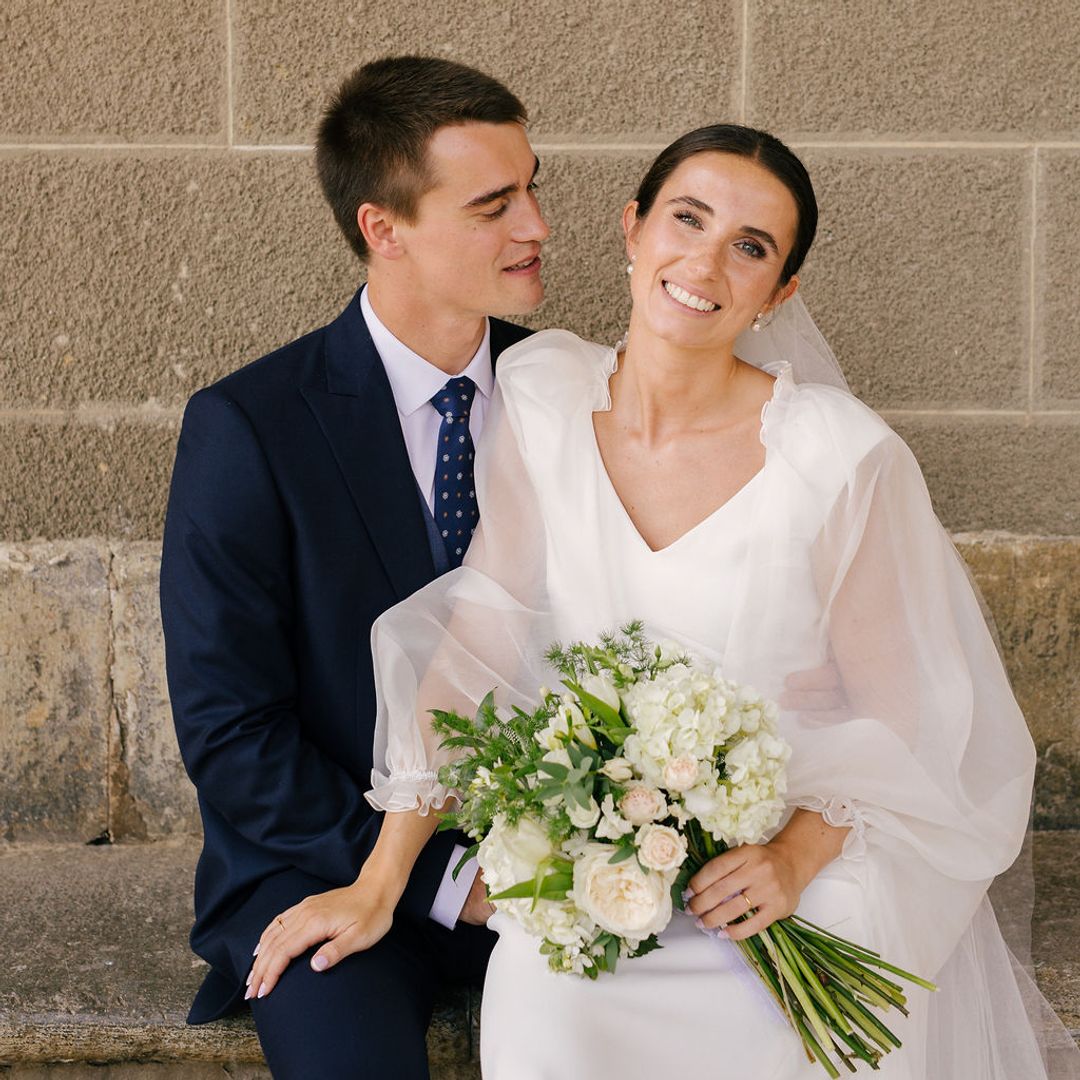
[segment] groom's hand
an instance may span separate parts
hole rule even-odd
[[[487,899],[487,892],[482,873],[478,871],[459,917],[459,921],[472,925],[485,925],[495,911],[495,907]]]
[[[833,722],[849,718],[849,704],[837,666],[831,661],[818,668],[791,673],[785,678],[785,688],[779,699],[779,705],[786,710],[803,714],[804,718],[822,723]]]

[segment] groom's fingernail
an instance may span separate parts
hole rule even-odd
[[[322,971],[326,969],[329,963],[327,957],[323,955],[318,955],[313,958],[311,964],[312,968],[317,971]]]

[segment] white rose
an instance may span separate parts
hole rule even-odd
[[[672,911],[669,880],[661,874],[646,874],[634,859],[625,859],[613,865],[610,860],[617,848],[606,844],[590,844],[583,855],[574,865],[573,899],[575,904],[603,929],[618,936],[637,942],[663,930],[670,920]]]
[[[686,838],[670,826],[651,824],[646,824],[639,829],[636,839],[638,850],[638,857],[642,865],[650,869],[664,873],[677,869],[685,860],[687,853],[687,845]]]
[[[553,847],[545,829],[534,819],[524,815],[514,826],[508,825],[504,814],[497,814],[493,822],[492,829],[480,844],[477,858],[489,890],[493,894],[535,878],[540,863],[552,855]]]
[[[581,678],[580,682],[581,688],[594,697],[602,701],[616,711],[620,710],[620,698],[618,692],[607,674],[596,674],[588,673]]]
[[[571,822],[576,828],[588,829],[596,825],[600,817],[600,808],[594,798],[590,797],[586,808],[582,808],[575,802],[567,799],[567,812]]]
[[[633,825],[639,825],[666,817],[668,812],[667,804],[662,794],[654,788],[642,785],[634,785],[629,788],[619,801],[619,809],[623,816]]]
[[[598,771],[617,783],[622,783],[632,778],[633,770],[629,761],[623,757],[610,758]]]
[[[602,804],[602,817],[597,826],[597,837],[616,840],[632,831],[633,827],[615,808],[613,797],[609,794],[604,797]]]
[[[667,763],[664,768],[664,783],[666,788],[671,791],[678,792],[686,791],[693,787],[697,781],[699,770],[698,762],[695,758],[688,756],[680,756]]]

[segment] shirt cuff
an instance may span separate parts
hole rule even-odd
[[[475,857],[469,860],[462,868],[455,881],[453,877],[453,870],[467,849],[456,843],[433,903],[429,917],[450,930],[454,930],[479,869],[478,863]]]

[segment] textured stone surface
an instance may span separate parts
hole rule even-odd
[[[167,841],[151,844],[95,848],[64,846],[0,846],[0,902],[17,917],[0,922],[0,945],[8,978],[0,983],[0,1062],[28,1070],[19,1078],[54,1076],[88,1080],[75,1066],[92,1061],[113,1067],[115,1080],[135,1076],[117,1067],[132,1062],[175,1063],[176,1077],[215,1077],[211,1063],[230,1063],[228,1075],[255,1079],[261,1056],[251,1023],[246,1018],[187,1028],[182,1018],[204,968],[186,949],[185,936],[190,917],[188,892],[175,883],[189,880],[198,847],[191,841]],[[1033,952],[1039,983],[1070,1028],[1080,1024],[1080,954],[1080,835],[1074,833],[1036,834],[1033,850],[1036,894]],[[435,1080],[476,1080],[475,1064],[469,1066],[468,1025],[461,997],[446,1001],[428,1039]],[[69,1061],[72,1072],[33,1071],[36,1064]],[[1006,897],[1013,907],[1024,895],[1023,882],[1019,891]]]
[[[1074,77],[1075,58],[1080,52],[1080,21],[1070,0],[1040,6],[1036,12],[1003,0],[961,0],[948,4],[924,0],[894,5],[880,0],[855,4],[822,3],[817,0],[754,0],[750,3],[749,122],[790,134],[807,132],[849,137],[1075,137],[1080,130],[1080,90]]]
[[[182,137],[225,138],[225,9],[221,0],[174,0],[154,7],[152,17],[140,0],[66,0],[62,5],[35,0],[6,0],[0,11],[0,40],[4,41],[5,62],[0,72],[0,141],[94,138],[175,140]]]
[[[1036,828],[1080,828],[1080,542],[1073,540],[1049,540],[961,537],[958,544],[993,614],[1009,674],[1039,753],[1036,782],[1035,811]]]
[[[166,683],[158,591],[160,548],[156,543],[118,545],[114,550],[111,585],[113,631],[114,635],[112,673],[116,726],[111,755],[110,818],[113,835],[117,840],[154,838],[179,833],[197,834],[201,828],[195,792],[183,768],[174,733]]]
[[[49,839],[92,839],[107,827],[106,761],[109,719],[108,655],[109,651],[108,551],[92,541],[72,544],[0,545],[0,840]]]
[[[1080,151],[1040,151],[1039,195],[1040,215],[1036,237],[1036,347],[1042,375],[1042,405],[1050,407],[1080,406],[1080,315],[1076,301],[1077,283],[1080,278],[1080,205],[1075,194],[1080,188]]]
[[[536,312],[520,320],[533,328],[565,327],[590,340],[613,343],[623,334],[629,317],[629,294],[625,272],[626,260],[620,217],[623,206],[631,199],[653,154],[646,152],[633,153],[600,151],[588,153],[563,154],[551,152],[542,154],[538,180],[541,207],[553,230],[545,246],[543,275],[546,299]]]
[[[358,284],[360,267],[339,235],[317,189],[309,154],[170,153],[0,154],[0,192],[8,209],[7,226],[0,237],[0,267],[18,276],[19,286],[0,306],[0,396],[8,407],[66,405],[89,401],[180,404],[198,388],[336,315]]]
[[[602,0],[586,5],[564,2],[548,3],[541,9],[523,0],[509,0],[501,4],[465,4],[443,0],[411,5],[382,4],[360,0],[332,0],[322,5],[297,5],[286,0],[235,0],[236,138],[242,142],[310,142],[329,95],[352,68],[383,55],[415,53],[440,56],[479,67],[507,83],[528,108],[535,133],[577,135],[675,133],[735,113],[741,41],[735,15],[740,5],[732,0],[667,6],[661,19],[653,5]]]
[[[814,181],[820,209],[819,232],[802,274],[806,301],[841,362],[854,391],[875,408],[966,407],[1026,407],[1028,388],[1028,286],[1025,259],[1030,211],[1026,158],[1021,152],[808,150],[800,152]]]
[[[118,539],[160,537],[179,423],[177,419],[148,416],[145,420],[117,422],[0,420],[0,474],[5,478],[0,498],[0,540],[45,537],[109,536]]]
[[[1080,416],[1047,417],[1032,421],[1009,417],[949,415],[924,417],[898,414],[886,417],[912,448],[922,466],[938,514],[951,531],[1002,530],[1016,533],[1069,536],[1080,532]]]
[[[0,845],[0,909],[10,914],[0,922],[0,950],[8,977],[0,981],[0,1062],[40,1063],[65,1061],[115,1063],[150,1061],[261,1063],[261,1051],[249,1016],[189,1028],[184,1021],[190,1002],[205,973],[205,964],[188,951],[187,934],[192,917],[190,887],[199,845],[193,839],[124,846]],[[445,998],[428,1033],[431,1060],[446,1067],[442,1080],[457,1080],[471,1074],[454,1070],[470,1060],[466,992]]]
[[[1037,834],[1034,846],[1035,897],[1032,950],[1038,982],[1066,1026],[1076,1035],[1080,1035],[1080,913],[1080,837],[1074,832]]]

